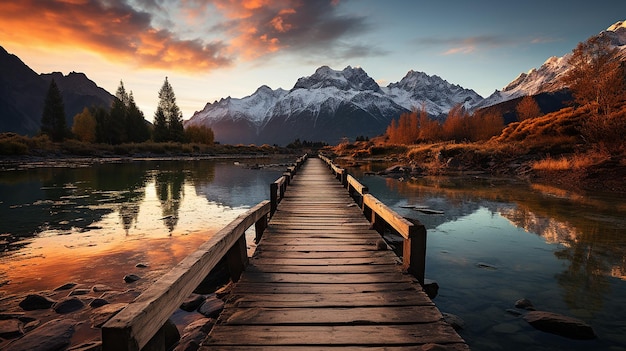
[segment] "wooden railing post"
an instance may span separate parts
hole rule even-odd
[[[270,184],[270,205],[271,203],[270,212],[270,216],[273,216],[277,208],[278,202],[278,193],[277,195],[278,189],[278,184],[275,182],[271,183]]]
[[[403,268],[409,273],[416,277],[420,284],[424,286],[425,272],[426,246],[426,230],[423,224],[413,224],[409,229],[408,238],[404,238],[403,249]]]
[[[267,216],[264,216],[258,220],[255,224],[255,243],[259,243],[262,237],[264,230],[267,228],[268,222]]]
[[[247,249],[245,234],[245,231],[228,251],[226,256],[227,260],[228,267],[231,279],[234,283],[238,281],[248,262]]]

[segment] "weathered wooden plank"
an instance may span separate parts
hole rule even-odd
[[[390,265],[390,259],[385,257],[365,257],[343,258],[328,257],[320,258],[282,258],[282,255],[278,257],[267,257],[265,258],[257,256],[251,260],[252,265],[259,267],[263,265],[290,266],[334,266],[363,265],[371,266],[378,265]],[[398,266],[401,262],[397,258],[395,262]],[[355,268],[353,267],[345,267],[346,270]],[[248,271],[252,271],[252,267],[248,267]]]
[[[230,308],[225,310],[220,317],[222,322],[231,325],[341,325],[374,324],[400,324],[423,323],[434,323],[443,318],[436,306],[377,306],[375,307],[335,307],[329,308],[319,307],[313,311],[309,308]]]
[[[363,307],[367,306],[371,307],[394,306],[432,306],[435,304],[424,294],[409,294],[404,291],[373,291],[356,294],[327,293],[323,294],[266,294],[244,295],[233,294],[228,301],[227,307],[232,306],[239,308],[259,307],[272,308],[276,308],[280,307],[284,308],[305,307],[317,308],[326,307]]]
[[[247,271],[252,272],[275,273],[326,274],[340,274],[349,272],[352,273],[364,274],[373,273],[396,273],[401,271],[400,267],[388,264],[368,265],[353,265],[349,266],[337,265],[293,265],[263,264],[255,261],[254,265],[249,266]]]
[[[326,274],[282,273],[270,273],[246,272],[241,279],[242,282],[264,282],[285,283],[325,283],[346,284],[369,283],[383,283],[406,282],[411,281],[411,276],[399,273],[381,273],[359,274],[346,273]]]
[[[259,282],[239,281],[233,289],[233,294],[325,294],[329,293],[338,294],[357,294],[367,292],[394,291],[404,291],[411,294],[420,291],[419,284],[407,285],[406,282],[360,283],[343,284],[331,283],[288,283],[276,284],[272,282]]]
[[[308,259],[317,258],[343,258],[384,257],[388,257],[392,259],[398,259],[391,251],[357,251],[335,252],[317,252],[313,251],[305,252],[287,252],[271,250],[267,250],[264,246],[261,247],[257,247],[254,257],[265,258],[273,257],[276,258],[310,258]]]
[[[352,245],[346,245],[339,247],[336,245],[270,245],[264,246],[263,250],[266,251],[271,250],[275,251],[302,252],[318,251],[329,252],[336,252],[359,251],[377,251],[375,243],[370,244]]]
[[[215,345],[361,345],[367,346],[394,345],[421,345],[429,343],[441,344],[458,343],[464,342],[453,329],[444,322],[419,324],[418,329],[413,325],[362,325],[340,326],[293,326],[221,325],[213,330],[203,344],[208,346]]]

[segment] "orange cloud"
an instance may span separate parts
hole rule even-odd
[[[0,25],[11,30],[1,30],[0,41],[46,47],[57,50],[71,50],[77,48],[97,52],[106,58],[117,62],[124,61],[131,62],[140,67],[173,69],[193,71],[199,69],[212,69],[230,64],[232,58],[227,55],[224,43],[218,41],[207,43],[200,40],[182,40],[170,31],[151,27],[151,14],[138,11],[120,1],[113,1],[106,5],[97,1],[67,0],[51,1],[24,0],[17,2],[0,2]]]

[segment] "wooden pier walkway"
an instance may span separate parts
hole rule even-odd
[[[324,350],[332,349],[355,350],[359,349],[376,350],[469,350],[462,338],[443,320],[440,312],[423,291],[417,279],[402,271],[401,261],[392,251],[378,248],[381,236],[376,232],[341,183],[333,177],[325,163],[317,158],[310,158],[291,181],[290,186],[265,230],[255,253],[236,284],[217,323],[201,347],[200,351],[227,350]]]

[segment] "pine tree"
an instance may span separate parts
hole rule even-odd
[[[138,108],[134,100],[133,94],[131,90],[129,96],[127,111],[127,129],[128,141],[133,142],[143,142],[150,139],[150,131],[148,126],[145,120],[143,112]]]
[[[62,141],[68,134],[68,130],[65,115],[64,103],[59,89],[54,80],[52,79],[47,93],[45,99],[41,122],[41,133],[49,136],[54,141]]]
[[[125,142],[128,140],[127,133],[127,114],[129,98],[122,81],[120,81],[120,85],[117,90],[115,98],[113,101],[109,115],[109,119],[107,126],[108,141],[112,144],[117,144]]]
[[[159,92],[159,102],[154,120],[154,141],[173,141],[182,142],[184,139],[184,129],[182,119],[182,114],[176,103],[176,98],[172,87],[166,76],[164,83]]]

